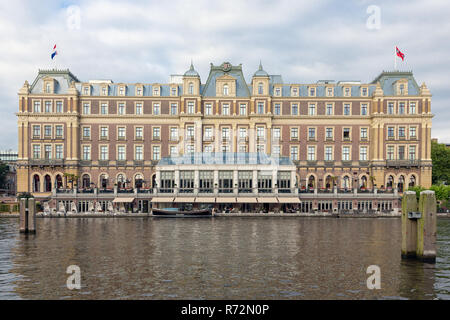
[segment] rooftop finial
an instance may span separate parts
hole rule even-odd
[[[260,58],[259,70],[263,70],[261,59]]]

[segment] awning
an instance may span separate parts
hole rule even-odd
[[[156,198],[152,198],[151,202],[154,203],[169,203],[173,202],[173,197],[154,197]]]
[[[259,197],[257,198],[258,202],[259,203],[278,203],[278,201],[276,197]]]
[[[130,203],[134,201],[134,198],[115,198],[113,201],[113,203]]]
[[[216,198],[216,203],[236,203],[236,198],[234,197],[220,197]]]
[[[193,203],[195,199],[194,197],[176,197],[174,200],[175,203]]]
[[[297,197],[278,197],[279,204],[280,203],[300,203],[300,199]]]
[[[195,203],[215,203],[216,198],[214,197],[199,197],[195,198]]]
[[[257,201],[256,197],[238,197],[237,199],[237,203],[257,203]]]

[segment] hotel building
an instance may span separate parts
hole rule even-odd
[[[399,195],[411,185],[431,186],[431,94],[424,82],[420,87],[411,72],[383,72],[371,82],[322,80],[312,83],[284,83],[282,76],[266,73],[261,64],[247,83],[241,66],[226,62],[219,65],[211,64],[208,78],[203,83],[193,65],[182,75],[171,75],[168,83],[116,83],[111,80],[81,81],[68,70],[41,70],[31,85],[26,81],[19,93],[18,129],[17,192],[32,192],[37,198],[70,201],[75,199],[79,210],[86,210],[84,201],[101,198],[103,210],[108,206],[108,201],[119,202],[124,193],[133,207],[141,211],[156,203],[249,203],[274,204],[295,203],[305,210],[355,209],[360,208],[378,210],[389,208],[398,207]]]

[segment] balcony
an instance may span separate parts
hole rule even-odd
[[[29,160],[29,165],[36,166],[60,166],[64,165],[64,160],[62,159],[31,159],[33,160]]]
[[[133,162],[134,166],[143,166],[144,164],[144,160],[134,160]]]
[[[420,165],[420,160],[386,160],[386,166],[389,167],[419,167]]]
[[[109,164],[109,160],[100,160],[98,161],[99,165],[100,166],[108,166]]]
[[[127,162],[126,160],[117,160],[116,162],[116,166],[126,166]]]

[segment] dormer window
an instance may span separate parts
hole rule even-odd
[[[102,95],[105,96],[107,95],[107,87],[102,87]]]
[[[281,89],[280,88],[276,88],[275,91],[275,95],[277,96],[281,96]]]
[[[294,96],[298,96],[298,88],[293,88],[292,91],[292,95]]]
[[[404,95],[405,94],[404,91],[405,91],[404,88],[404,84],[400,84],[399,89],[400,95]]]
[[[361,92],[362,96],[367,96],[368,95],[368,91],[366,87],[363,87]]]
[[[125,88],[123,87],[119,87],[119,94],[120,96],[124,96],[125,92]]]
[[[85,86],[84,88],[83,86],[83,94],[85,95],[89,95],[89,87]]]
[[[177,88],[176,87],[172,87],[171,90],[171,94],[172,96],[176,96],[177,94]]]
[[[46,85],[46,93],[51,93],[51,85],[52,84],[48,83]]]
[[[344,96],[348,97],[349,95],[350,97],[350,88],[349,87],[345,87],[344,90]]]
[[[309,94],[311,97],[315,96],[315,88],[313,87],[312,86],[309,90]]]
[[[138,96],[142,96],[142,88],[141,87],[137,87],[136,91],[136,95]]]
[[[228,96],[229,94],[229,89],[228,84],[225,84],[223,87],[223,94],[224,96]]]
[[[332,87],[328,87],[327,90],[327,95],[328,97],[332,97],[333,95],[333,88]]]
[[[157,87],[156,86],[153,90],[153,94],[154,96],[158,96],[159,94],[159,88]]]
[[[258,85],[258,94],[262,95],[263,93],[263,83],[260,82]]]
[[[191,83],[189,83],[188,90],[188,94],[193,95],[194,93],[194,85],[191,81]]]

